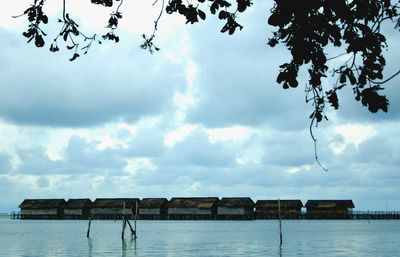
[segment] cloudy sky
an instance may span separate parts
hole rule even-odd
[[[162,51],[152,55],[139,48],[142,33],[151,33],[153,22],[160,8],[159,3],[152,7],[152,1],[126,1],[120,10],[124,15],[118,31],[121,41],[117,44],[105,42],[101,45],[93,45],[88,54],[70,63],[71,53],[61,45],[58,53],[48,52],[49,43],[59,28],[56,21],[61,15],[61,1],[50,1],[44,11],[49,15],[51,25],[44,28],[48,34],[46,47],[39,49],[28,43],[22,34],[27,25],[24,18],[14,19],[10,16],[22,13],[31,1],[12,1],[0,10],[0,203],[0,212],[15,211],[24,198],[79,198],[114,197],[249,196],[253,199],[300,199],[305,203],[309,199],[353,199],[357,210],[400,210],[400,98],[399,77],[388,83],[385,91],[391,102],[389,113],[372,114],[355,101],[350,88],[341,94],[340,111],[327,110],[329,121],[321,124],[314,130],[318,140],[319,161],[330,170],[326,173],[315,163],[313,142],[309,134],[311,105],[305,103],[304,88],[285,90],[275,82],[279,70],[278,66],[289,59],[288,52],[282,47],[269,48],[266,43],[271,34],[271,29],[266,22],[272,1],[258,1],[238,19],[245,28],[233,36],[218,33],[223,25],[215,16],[197,25],[186,25],[182,17],[165,15],[161,19],[156,42]],[[78,18],[83,31],[104,33],[110,9],[76,3],[83,1],[69,0],[67,7],[72,16]],[[400,34],[388,28],[387,75],[393,74],[400,67]],[[300,85],[304,85],[308,78],[302,76]]]

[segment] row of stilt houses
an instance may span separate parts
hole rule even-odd
[[[177,220],[197,220],[218,219],[222,220],[245,219],[277,219],[280,211],[282,219],[343,219],[352,218],[354,205],[352,200],[308,200],[304,207],[302,200],[259,200],[255,202],[250,197],[234,197],[230,198],[206,197],[184,197],[180,198],[172,198],[168,200],[165,198],[144,198],[140,200],[139,198],[97,198],[93,202],[89,199],[70,199],[66,201],[63,199],[26,199],[19,205],[21,219],[90,219],[121,219],[124,217],[151,220],[162,220],[166,219]],[[306,212],[302,211],[305,206]]]

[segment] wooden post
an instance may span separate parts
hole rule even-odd
[[[123,222],[122,231],[121,238],[124,239],[124,236],[126,224],[126,220],[124,219],[123,218]]]
[[[282,234],[281,219],[281,211],[280,204],[280,200],[278,197],[278,211],[279,221],[280,237],[280,246],[282,246]]]
[[[368,218],[368,222],[370,225],[370,218],[369,209],[367,213]]]
[[[130,228],[131,232],[131,236],[134,238],[136,238],[136,232],[132,227],[128,219],[126,217],[126,222],[127,222]]]
[[[135,233],[134,238],[136,238],[136,234],[137,230],[136,224],[138,209],[138,203],[136,199],[135,210],[135,216],[134,225],[134,229]]]
[[[91,219],[91,215],[89,215],[88,227],[87,232],[87,238],[89,238],[90,233]]]
[[[125,214],[124,216],[125,212],[125,200],[123,203],[122,216],[122,220],[123,222],[122,227],[122,231],[121,238],[124,239],[124,234],[126,225]]]

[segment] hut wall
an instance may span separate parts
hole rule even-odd
[[[173,215],[184,215],[188,214],[201,215],[212,215],[212,211],[211,209],[207,209],[189,208],[169,208],[168,210],[168,214]]]
[[[21,214],[24,215],[57,215],[58,213],[58,209],[21,209]]]
[[[256,210],[256,213],[265,214],[278,214],[279,212],[279,210],[277,209],[263,209],[259,210]],[[286,214],[284,213],[293,214],[301,214],[301,210],[297,209],[281,209],[281,214]]]
[[[121,208],[94,208],[91,210],[91,214],[94,215],[122,215],[123,213],[123,209]],[[132,215],[133,213],[132,209],[125,209],[124,212],[124,214],[128,215]]]
[[[159,208],[151,208],[147,209],[140,209],[140,214],[143,215],[160,215],[161,213],[161,209]]]
[[[222,207],[218,207],[218,211],[217,209],[218,215],[246,215],[253,214],[253,211],[249,209],[241,208],[234,208]]]
[[[83,215],[82,210],[83,209],[64,209],[64,214],[67,215]]]

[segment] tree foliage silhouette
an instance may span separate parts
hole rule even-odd
[[[284,44],[291,54],[292,58],[290,62],[279,65],[280,71],[276,81],[284,88],[298,87],[298,70],[303,66],[308,69],[309,77],[308,83],[305,88],[307,102],[312,102],[314,110],[310,116],[312,120],[311,126],[327,118],[323,111],[327,103],[335,109],[339,109],[339,100],[337,92],[347,86],[351,86],[353,90],[355,99],[374,113],[380,110],[387,112],[389,103],[388,99],[382,94],[383,84],[400,73],[400,71],[382,82],[385,60],[381,51],[387,47],[386,38],[381,32],[381,28],[384,21],[392,21],[395,30],[400,30],[399,5],[400,1],[394,4],[389,0],[308,0],[304,1],[274,0],[274,6],[268,19],[268,23],[276,28],[268,42],[271,47],[280,44]],[[252,0],[156,0],[153,5],[160,3],[160,13],[154,24],[154,31],[150,36],[144,35],[141,47],[152,53],[160,50],[154,43],[158,23],[164,11],[168,14],[176,13],[185,17],[187,23],[193,24],[206,19],[207,14],[214,15],[224,23],[220,32],[232,34],[244,28],[237,20],[238,16],[252,6]],[[85,55],[94,41],[101,44],[102,40],[110,40],[118,43],[120,38],[116,34],[118,23],[122,16],[120,10],[123,0],[91,0],[91,3],[108,7],[117,6],[110,15],[107,26],[109,30],[105,35],[99,36],[95,34],[88,36],[81,31],[78,24],[66,11],[66,0],[63,0],[63,15],[58,21],[61,25],[61,29],[50,45],[50,51],[55,52],[59,51],[58,43],[62,39],[66,44],[66,48],[73,51],[71,62],[79,57],[82,50]],[[33,4],[20,15],[15,17],[26,16],[29,22],[28,29],[23,34],[30,42],[34,42],[37,47],[43,47],[45,43],[44,37],[48,35],[41,28],[48,23],[48,18],[43,12],[44,0],[33,0]],[[337,47],[343,49],[343,53],[337,56],[329,57],[326,52],[328,47]],[[332,67],[328,63],[339,56],[348,58],[341,65]],[[329,74],[336,78],[336,82],[332,85],[323,85],[322,79]]]

